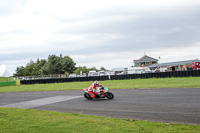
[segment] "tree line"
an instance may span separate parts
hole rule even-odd
[[[72,74],[70,73],[80,74],[80,72],[85,73],[87,73],[92,70],[98,70],[94,67],[90,68],[85,67],[78,67],[74,66],[77,64],[73,61],[73,59],[68,56],[64,56],[63,58],[62,54],[59,56],[53,55],[49,55],[47,59],[37,59],[37,61],[35,62],[32,60],[31,59],[29,63],[27,63],[25,67],[23,66],[21,66],[17,67],[16,72],[14,75],[15,76],[28,76],[45,75],[62,74]],[[107,70],[103,67],[101,67],[100,70]]]

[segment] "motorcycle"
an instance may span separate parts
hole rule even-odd
[[[105,97],[109,99],[113,99],[114,98],[114,94],[110,92],[109,91],[107,87],[97,87],[95,91],[99,94],[98,95],[94,94],[95,96],[95,98],[105,98]],[[84,88],[83,90],[85,91],[84,96],[86,99],[91,100],[92,100],[92,98],[90,94],[88,92],[88,88]]]

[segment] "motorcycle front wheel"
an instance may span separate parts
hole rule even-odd
[[[107,92],[105,96],[109,99],[113,99],[114,98],[114,94],[110,92]]]
[[[92,98],[90,94],[88,93],[84,93],[84,97],[89,100],[92,100]]]

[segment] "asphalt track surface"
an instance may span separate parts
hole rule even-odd
[[[115,98],[111,100],[104,98],[106,99],[87,100],[83,97],[84,91],[80,90],[57,91],[39,92],[24,92],[4,93],[0,93],[0,107],[28,108],[29,109],[45,110],[61,112],[74,113],[80,113],[82,114],[93,115],[111,117],[130,119],[135,119],[161,122],[168,123],[177,122],[175,123],[195,124],[200,125],[200,88],[169,88],[164,88],[162,89],[115,89],[109,91],[114,92]]]

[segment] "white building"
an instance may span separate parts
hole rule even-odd
[[[102,70],[103,71],[99,71],[99,75],[102,76],[106,75],[106,72]]]
[[[151,71],[148,67],[130,67],[132,68],[128,68],[128,74],[142,73],[152,72]]]
[[[89,71],[88,76],[99,76],[99,73],[95,71]]]
[[[127,74],[127,68],[113,68],[111,71],[112,74],[110,75],[120,75]]]
[[[0,65],[0,77],[10,77],[14,75],[7,69],[6,65],[2,64],[4,65]]]

